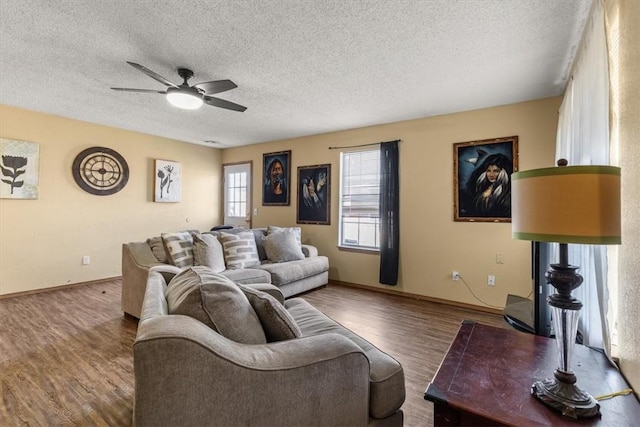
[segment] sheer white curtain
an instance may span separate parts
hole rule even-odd
[[[603,0],[596,0],[590,18],[587,23],[581,47],[577,54],[571,81],[566,91],[560,110],[556,149],[556,159],[566,158],[570,165],[610,165],[609,122],[609,78]],[[596,245],[569,245],[569,262],[580,267],[579,273],[584,277],[583,285],[572,293],[584,304],[580,315],[579,330],[583,336],[585,345],[602,348],[610,355],[609,329],[607,319],[608,299],[607,270],[607,247]]]

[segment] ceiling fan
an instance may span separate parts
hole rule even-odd
[[[167,86],[166,91],[161,91],[144,89],[124,88],[120,88],[112,87],[111,89],[119,91],[150,93],[158,93],[166,95],[168,101],[173,105],[179,108],[186,109],[196,109],[201,107],[205,103],[209,105],[227,109],[235,111],[244,112],[247,108],[243,106],[221,99],[210,96],[210,95],[234,89],[238,86],[230,80],[221,80],[204,82],[189,86],[187,82],[193,75],[193,71],[185,68],[179,68],[178,73],[184,80],[182,84],[176,85],[158,74],[139,64],[127,61],[127,63],[150,77]]]

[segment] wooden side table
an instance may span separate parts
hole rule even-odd
[[[434,403],[434,426],[574,426],[578,425],[601,426],[638,426],[640,422],[640,404],[634,394],[619,396],[600,402],[602,417],[574,420],[563,416],[539,401],[530,394],[531,386],[536,380],[551,377],[557,365],[556,344],[553,339],[484,325],[469,321],[464,321],[432,381],[425,392],[425,399]],[[619,391],[629,387],[623,377],[602,353],[580,345],[574,345],[573,368],[580,388],[595,397]]]

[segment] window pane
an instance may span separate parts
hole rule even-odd
[[[373,248],[379,247],[379,187],[380,175],[379,171],[380,165],[378,149],[364,151],[341,153],[340,217],[340,244]]]
[[[243,172],[237,173],[229,173],[226,189],[227,196],[226,215],[230,217],[245,217],[247,212],[247,173]]]

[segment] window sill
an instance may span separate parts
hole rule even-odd
[[[351,246],[338,245],[338,250],[343,251],[360,253],[373,254],[379,254],[380,250],[377,248],[367,248],[363,247]]]

